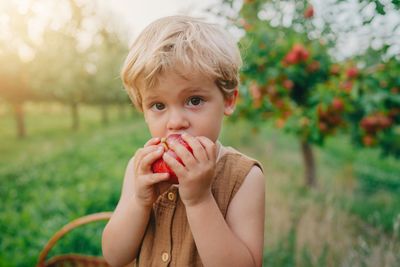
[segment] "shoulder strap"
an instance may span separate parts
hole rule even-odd
[[[213,183],[212,189],[214,196],[221,211],[225,218],[229,204],[239,189],[247,175],[250,171],[252,167],[256,165],[263,171],[261,164],[257,161],[237,151],[232,148],[228,148],[229,151],[221,158],[217,164],[217,167],[215,179]]]

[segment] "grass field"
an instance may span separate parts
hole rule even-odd
[[[342,136],[329,140],[324,148],[315,150],[318,163],[319,187],[313,190],[304,189],[302,179],[303,169],[297,140],[265,125],[255,135],[248,122],[240,121],[236,123],[225,123],[221,138],[223,144],[234,146],[243,152],[260,160],[264,165],[267,182],[266,225],[264,262],[266,266],[400,266],[400,162],[392,158],[380,159],[377,150],[355,150]],[[140,116],[130,111],[126,118],[121,119],[116,109],[111,110],[110,125],[101,125],[100,111],[92,107],[84,107],[81,111],[81,129],[77,132],[71,131],[69,110],[65,107],[53,104],[30,105],[26,106],[28,137],[24,140],[17,140],[14,135],[14,121],[7,106],[0,106],[0,232],[0,266],[34,266],[41,249],[54,232],[70,221],[80,216],[95,212],[113,210],[118,199],[126,163],[134,153],[149,137],[144,123]],[[60,242],[51,254],[72,251],[99,254],[101,233],[104,223],[98,223],[74,231]]]

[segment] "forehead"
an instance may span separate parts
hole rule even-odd
[[[178,96],[182,94],[196,93],[205,93],[213,91],[218,89],[213,80],[209,77],[200,73],[192,72],[185,72],[187,73],[179,72],[167,71],[159,76],[156,83],[153,87],[143,90],[142,95],[144,100],[155,97],[168,95],[169,96]]]

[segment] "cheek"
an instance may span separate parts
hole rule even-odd
[[[192,126],[197,129],[195,130],[197,135],[205,136],[214,142],[218,139],[220,131],[223,121],[223,114],[221,113],[218,114],[214,111],[215,112],[211,113],[204,114],[196,119],[196,123],[193,123],[193,119],[192,122]]]
[[[148,129],[151,136],[154,137],[160,137],[160,138],[165,136],[165,132],[162,127],[157,127],[153,125],[147,124]]]
[[[160,130],[162,127],[162,123],[158,120],[160,119],[155,118],[155,117],[145,113],[144,116],[145,121],[149,130],[149,131],[153,137],[160,136]]]

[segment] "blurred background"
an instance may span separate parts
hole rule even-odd
[[[173,1],[83,0],[13,0],[0,3],[0,266],[34,266],[42,248],[53,234],[69,221],[91,213],[113,210],[118,200],[126,164],[137,148],[141,147],[150,136],[141,115],[134,109],[122,87],[119,72],[131,42],[148,23],[161,16],[179,14],[199,16],[225,26],[239,42],[244,61],[241,73],[240,97],[235,115],[226,119],[221,137],[223,143],[237,148],[263,163],[267,182],[264,266],[400,266],[400,0],[316,0],[312,1],[234,0]],[[77,230],[67,236],[52,250],[51,255],[72,252],[100,255],[101,232],[105,223],[97,223]]]

